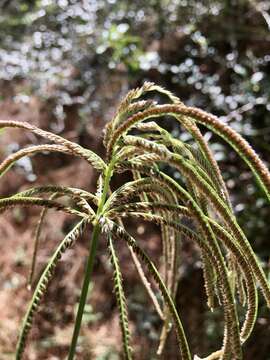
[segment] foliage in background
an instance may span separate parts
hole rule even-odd
[[[7,85],[15,86],[13,102],[28,104],[32,95],[39,95],[48,112],[52,110],[49,126],[53,131],[65,134],[67,124],[65,119],[69,109],[75,109],[79,117],[73,117],[76,131],[82,134],[82,138],[91,141],[92,135],[86,126],[99,118],[108,121],[117,101],[131,86],[140,84],[145,80],[155,81],[171,89],[188,105],[195,105],[219,116],[245,137],[256,149],[266,163],[270,164],[270,117],[269,113],[270,67],[269,2],[257,0],[218,0],[212,1],[158,0],[140,1],[112,0],[87,1],[71,0],[27,0],[3,0],[0,5],[0,101],[5,100]],[[250,175],[225,143],[218,142],[215,136],[202,129],[204,135],[209,141],[222,170],[226,184],[230,191],[232,203],[240,224],[262,259],[266,271],[269,258],[269,209],[261,191],[250,180]],[[268,330],[263,302],[259,314],[260,318],[258,340],[261,332]],[[187,133],[178,127],[169,125],[168,129],[185,141],[191,141]],[[25,160],[26,166],[31,168],[31,157]],[[249,345],[255,349],[260,347],[259,342]],[[214,335],[210,343],[215,346]],[[5,151],[11,152],[15,149],[11,147]],[[16,89],[16,83],[23,84]],[[210,319],[212,314],[204,313]],[[215,326],[210,322],[209,329]],[[103,108],[109,110],[104,114]]]

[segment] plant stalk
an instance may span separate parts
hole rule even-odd
[[[68,360],[73,360],[75,354],[77,342],[81,326],[82,319],[87,298],[89,288],[90,280],[92,274],[93,268],[96,252],[99,236],[101,229],[99,225],[100,224],[96,224],[93,231],[91,242],[90,251],[87,262],[84,280],[81,292],[78,310],[77,311],[76,319],[74,328],[72,340],[69,352]]]
[[[107,195],[109,188],[109,183],[113,172],[114,160],[112,159],[110,163],[105,172],[105,175],[103,191],[101,196],[96,215],[97,219],[93,229],[93,231],[90,243],[89,255],[87,261],[84,279],[81,292],[75,323],[73,331],[72,341],[70,347],[68,358],[68,360],[73,360],[75,353],[83,315],[88,293],[90,281],[92,275],[96,253],[99,237],[101,231],[101,227],[98,221],[99,217],[102,213],[103,207],[106,200]]]

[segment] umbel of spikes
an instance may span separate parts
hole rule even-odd
[[[270,305],[270,286],[261,264],[235,217],[228,192],[218,165],[209,146],[200,131],[198,124],[203,125],[224,139],[238,154],[253,173],[266,198],[270,201],[270,173],[256,153],[241,136],[214,116],[198,109],[185,106],[179,99],[168,91],[152,83],[145,83],[142,87],[130,91],[120,104],[113,119],[107,124],[104,133],[104,145],[108,154],[105,161],[92,151],[52,133],[40,129],[28,123],[4,120],[0,121],[0,128],[16,128],[28,131],[47,140],[48,144],[37,145],[24,148],[9,156],[0,165],[0,178],[21,158],[43,152],[57,152],[78,157],[85,161],[99,173],[96,194],[91,193],[86,190],[54,184],[32,188],[0,199],[0,213],[16,206],[30,207],[38,206],[42,209],[33,240],[33,256],[29,280],[30,286],[35,276],[36,257],[39,250],[39,241],[44,219],[48,210],[61,211],[79,218],[77,223],[56,248],[37,282],[32,298],[20,330],[16,351],[16,360],[22,359],[25,352],[28,337],[43,296],[46,292],[62,254],[73,245],[85,230],[91,228],[89,250],[74,328],[69,350],[68,360],[74,359],[79,334],[100,235],[107,237],[108,256],[111,261],[115,296],[119,312],[120,327],[122,332],[124,358],[131,359],[135,356],[132,346],[132,335],[129,330],[128,305],[123,285],[123,278],[116,243],[121,242],[127,246],[140,280],[143,284],[163,325],[157,350],[158,355],[163,353],[172,323],[178,340],[178,350],[183,360],[200,359],[190,348],[181,319],[181,313],[185,309],[177,309],[175,303],[176,292],[179,280],[180,250],[183,239],[193,242],[200,253],[207,303],[212,312],[219,307],[223,313],[223,341],[219,349],[203,359],[241,360],[243,345],[251,335],[257,317],[258,293],[259,289],[269,309]],[[151,258],[142,248],[140,241],[130,235],[123,220],[128,217],[157,224],[161,229],[162,249],[159,263],[154,263]],[[191,135],[193,142],[186,143],[174,137],[158,123],[161,117],[177,122]],[[133,179],[116,188],[111,188],[111,180],[114,174],[129,171]],[[168,103],[160,105],[151,100],[144,100],[144,94],[155,91],[168,98]],[[162,170],[165,166],[177,170],[181,177],[180,183]],[[240,306],[246,310],[244,320],[240,322],[238,315]],[[62,197],[68,200],[61,202]]]

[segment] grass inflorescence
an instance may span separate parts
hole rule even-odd
[[[16,360],[22,359],[34,318],[63,253],[75,243],[89,223],[92,227],[92,235],[89,247],[89,253],[68,359],[72,360],[76,353],[76,348],[100,235],[104,234],[107,239],[107,248],[113,271],[113,280],[123,342],[123,354],[126,359],[132,359],[135,355],[132,348],[132,335],[129,328],[128,309],[124,288],[120,262],[115,244],[120,240],[127,246],[139,276],[163,324],[157,353],[161,356],[173,322],[178,341],[179,352],[183,360],[190,360],[193,355],[181,319],[175,300],[181,260],[180,249],[183,237],[193,242],[200,250],[208,306],[213,312],[217,306],[222,309],[224,316],[223,342],[218,350],[204,359],[242,359],[242,348],[251,335],[257,317],[258,299],[257,293],[260,289],[267,305],[270,307],[270,285],[259,261],[235,216],[221,171],[207,142],[199,129],[198,124],[205,126],[225,140],[248,165],[266,196],[270,200],[270,173],[256,153],[242,136],[213,116],[199,109],[185,106],[179,99],[168,91],[152,83],[145,83],[142,87],[130,91],[120,104],[115,115],[105,128],[104,141],[107,155],[105,161],[92,151],[56,135],[24,122],[0,121],[0,128],[17,128],[32,132],[50,142],[22,149],[7,157],[0,165],[0,177],[4,175],[16,161],[25,156],[32,156],[41,152],[58,152],[81,158],[99,173],[96,194],[84,190],[55,184],[32,188],[5,198],[0,198],[0,213],[15,206],[38,206],[42,208],[41,215],[37,225],[33,247],[33,257],[29,283],[33,279],[42,223],[48,209],[53,209],[77,216],[78,221],[55,250],[39,279],[20,331],[16,352]],[[131,236],[123,221],[128,217],[158,224],[161,230],[162,246],[162,257],[159,265],[155,265],[150,255],[144,251],[137,240]],[[160,125],[158,119],[165,116],[173,117],[192,137],[193,143],[186,143],[174,137]],[[117,188],[111,189],[111,181],[114,174],[129,171],[134,179]],[[155,101],[141,99],[145,94],[152,91],[158,92],[168,98],[168,104],[159,105]],[[180,173],[182,182],[177,182],[174,178],[163,171],[165,164]],[[243,323],[238,319],[239,304],[247,310]],[[159,289],[162,299],[152,290],[149,273]],[[61,196],[72,200],[64,205],[60,200]]]

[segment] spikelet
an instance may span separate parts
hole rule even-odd
[[[132,259],[139,275],[142,282],[152,302],[155,309],[161,320],[164,320],[164,314],[161,308],[158,300],[156,295],[152,289],[151,284],[148,280],[145,274],[141,265],[140,261],[132,248],[129,245],[129,249],[131,253]]]
[[[30,156],[40,152],[59,152],[67,154],[72,155],[72,153],[69,149],[64,146],[58,145],[49,145],[45,145],[30,146],[29,148],[22,149],[8,156],[0,165],[0,177],[4,175],[12,166],[14,163],[20,159],[25,156]]]
[[[19,128],[33,132],[35,134],[66,148],[75,156],[81,157],[91,164],[95,169],[100,170],[104,170],[106,166],[103,160],[96,154],[92,151],[88,149],[83,148],[83,147],[60,136],[40,129],[30,124],[25,122],[11,121],[6,121],[0,120],[0,128],[8,127],[15,128]]]
[[[39,206],[54,209],[58,211],[62,211],[66,213],[83,217],[86,215],[82,213],[81,212],[70,207],[65,206],[53,200],[50,200],[38,198],[17,196],[12,196],[14,197],[4,198],[0,199],[0,213],[1,213],[7,210],[16,206],[27,207]]]
[[[108,247],[113,268],[114,272],[113,274],[114,288],[116,298],[120,316],[120,323],[122,334],[124,352],[126,360],[132,360],[132,349],[130,345],[130,335],[128,321],[128,315],[127,310],[126,299],[123,287],[123,282],[122,275],[119,264],[119,261],[115,251],[112,238],[110,233],[107,234],[108,240]]]
[[[31,302],[24,319],[16,349],[16,360],[22,359],[23,354],[25,347],[28,335],[32,327],[33,320],[34,316],[38,309],[42,298],[47,290],[48,284],[53,275],[57,264],[61,258],[62,254],[69,248],[70,248],[83,231],[87,221],[82,219],[69,233],[60,244],[55,251],[42,274],[34,292]]]
[[[143,139],[139,137],[135,136],[127,135],[123,140],[123,144],[126,145],[131,145],[135,147],[141,148],[151,153],[153,152],[154,153],[161,156],[167,160],[171,159],[171,155],[167,148],[163,145],[155,143],[157,142],[146,140],[148,139]]]
[[[30,197],[34,195],[37,195],[49,193],[56,193],[63,196],[65,195],[77,198],[81,198],[91,202],[96,205],[98,204],[98,198],[93,194],[85,190],[71,187],[55,185],[47,185],[45,186],[39,186],[32,188],[30,188],[24,191],[20,192],[13,196],[20,197]]]

